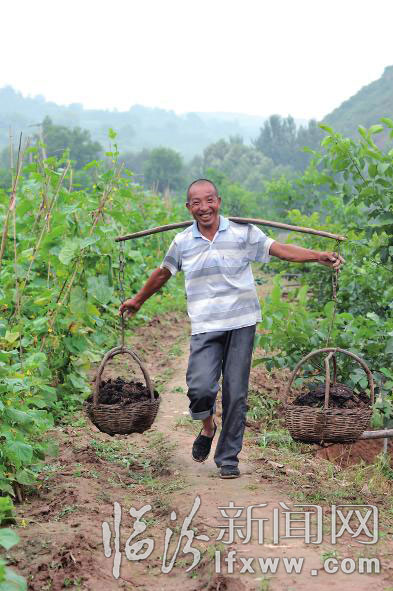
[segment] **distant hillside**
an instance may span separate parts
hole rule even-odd
[[[344,102],[324,118],[323,121],[334,128],[333,129],[346,135],[355,136],[359,125],[369,127],[373,124],[378,122],[381,117],[388,117],[393,118],[393,66],[387,66],[381,78],[363,87],[353,96]]]
[[[108,129],[113,127],[118,133],[118,141],[121,151],[138,151],[142,149],[163,146],[172,148],[180,152],[186,160],[202,152],[209,145],[221,139],[228,139],[232,136],[241,136],[246,144],[257,138],[266,118],[236,113],[187,113],[179,116],[173,111],[135,105],[127,111],[94,110],[84,109],[82,105],[77,103],[66,106],[47,101],[43,96],[26,97],[9,86],[0,89],[0,149],[8,144],[8,134],[11,126],[15,137],[21,131],[28,135],[34,134],[37,130],[37,124],[41,123],[46,116],[50,117],[54,124],[74,127],[78,126],[89,131],[92,137],[106,147],[108,142]],[[295,120],[298,126],[305,123],[305,120]]]
[[[248,143],[258,135],[265,118],[237,114],[215,113],[190,113],[179,115],[172,111],[135,105],[127,111],[89,110],[78,104],[63,106],[47,101],[41,95],[33,98],[24,96],[10,87],[0,88],[0,147],[7,145],[10,126],[16,136],[21,131],[29,135],[35,134],[38,125],[48,115],[55,124],[73,127],[77,126],[89,130],[94,140],[98,140],[105,147],[108,142],[108,130],[110,126],[118,132],[118,141],[121,151],[133,151],[160,146],[170,147],[178,151],[187,159],[201,153],[206,146],[223,138],[239,135]]]

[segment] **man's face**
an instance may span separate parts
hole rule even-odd
[[[189,199],[186,205],[191,214],[198,224],[203,229],[210,229],[219,223],[219,211],[221,203],[221,198],[216,195],[214,188],[210,183],[199,183],[190,188]]]

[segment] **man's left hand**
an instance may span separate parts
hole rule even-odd
[[[340,270],[341,265],[345,263],[345,259],[337,253],[333,252],[320,252],[318,262],[324,265],[332,268],[335,270]]]

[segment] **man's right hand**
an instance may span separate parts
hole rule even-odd
[[[134,315],[140,308],[141,307],[141,303],[136,300],[136,298],[131,298],[133,299],[128,299],[123,302],[119,308],[119,315],[124,315],[125,313],[126,317]]]

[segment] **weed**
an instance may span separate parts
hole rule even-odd
[[[65,516],[77,511],[78,509],[78,507],[74,505],[68,505],[64,507],[55,518],[55,521],[59,521],[61,519]]]
[[[393,469],[390,462],[388,458],[385,454],[382,453],[377,456],[375,463],[375,468],[376,472],[378,472],[384,477],[389,480],[393,480]]]
[[[62,417],[60,425],[83,428],[87,426],[87,422],[84,416],[83,416],[76,414],[70,414]]]
[[[175,444],[168,441],[161,432],[155,432],[150,437],[150,441],[148,447],[149,465],[150,471],[153,476],[158,476],[168,474],[170,473],[170,466]]]
[[[215,552],[218,551],[222,554],[222,553],[226,552],[227,549],[225,545],[221,542],[217,542],[208,546],[206,550],[207,555],[211,561],[215,558]]]
[[[266,577],[264,577],[260,580],[259,585],[259,590],[257,591],[269,591],[270,589],[270,579]]]
[[[276,429],[278,430],[265,432],[261,434],[259,441],[259,446],[264,449],[273,445],[278,448],[282,448],[281,447],[298,452],[302,450],[302,444],[297,442],[293,440],[288,431],[284,429]]]
[[[175,422],[174,427],[175,429],[179,428],[184,427],[193,432],[199,432],[200,428],[200,426],[199,422],[194,420],[189,416],[181,416],[183,417],[178,417]]]
[[[182,350],[178,343],[175,343],[171,348],[169,352],[169,356],[176,357],[182,355]]]
[[[280,403],[278,400],[263,396],[258,392],[251,390],[248,399],[248,405],[249,409],[247,413],[248,418],[257,421],[261,421],[271,425],[274,420],[277,423],[276,411],[277,407]]]
[[[174,387],[171,391],[173,393],[184,393],[184,388],[180,386],[176,386],[178,387]]]
[[[111,501],[111,497],[110,496],[106,491],[102,490],[103,491],[98,492],[96,496],[96,500],[100,502],[101,501],[107,503]]]
[[[115,440],[104,442],[103,441],[91,440],[90,447],[94,450],[98,457],[110,462],[129,468],[136,465],[138,468],[145,467],[143,460],[141,456],[141,451],[133,446],[129,443],[122,440]]]
[[[322,552],[321,559],[322,563],[324,564],[326,560],[330,559],[331,558],[339,559],[339,555],[336,549],[331,551],[327,551],[323,553]]]
[[[66,588],[74,587],[75,588],[79,591],[83,582],[83,578],[82,577],[78,577],[74,579],[69,579],[71,578],[66,577],[63,582],[63,587]]]

